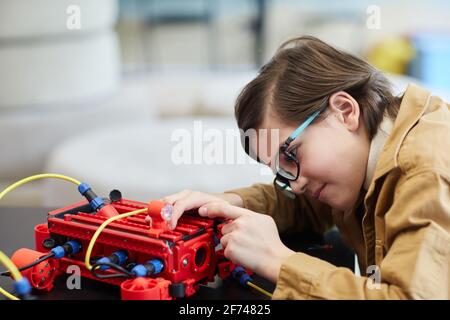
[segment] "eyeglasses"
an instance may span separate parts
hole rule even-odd
[[[298,147],[294,146],[290,148],[290,144],[299,136],[301,132],[305,130],[316,117],[320,114],[320,110],[315,112],[291,134],[279,149],[275,157],[275,171],[276,177],[274,183],[277,187],[286,193],[289,197],[295,196],[290,186],[290,181],[294,181],[298,179],[300,172],[300,163],[297,158],[297,151]]]

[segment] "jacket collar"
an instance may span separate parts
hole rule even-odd
[[[384,116],[383,120],[379,126],[379,128],[372,140],[370,146],[368,160],[367,162],[366,175],[363,186],[364,190],[368,190],[375,173],[375,168],[381,152],[388,138],[391,134],[393,126],[394,121],[388,116]]]
[[[377,162],[373,178],[366,195],[366,200],[373,194],[375,187],[375,182],[387,173],[398,166],[398,155],[400,147],[406,136],[413,126],[417,123],[424,113],[428,105],[428,102],[431,95],[430,92],[414,84],[409,84],[402,99],[399,109],[392,131],[385,144]]]

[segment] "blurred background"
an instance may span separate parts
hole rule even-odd
[[[233,116],[234,101],[242,87],[255,76],[258,68],[270,58],[281,43],[291,37],[309,34],[362,57],[389,74],[397,93],[403,92],[410,81],[421,84],[450,101],[450,2],[442,0],[414,1],[317,0],[313,1],[247,0],[1,0],[0,9],[0,188],[29,175],[45,172],[63,173],[91,184],[98,194],[107,195],[111,189],[120,189],[126,198],[147,201],[185,189],[213,192],[273,180],[270,175],[262,175],[260,166],[253,163],[228,165],[208,164],[175,165],[170,157],[175,143],[171,134],[177,129],[194,130],[195,121],[201,121],[202,129],[213,128],[224,130],[236,127]],[[1,200],[0,206],[62,206],[81,199],[76,189],[64,182],[52,180],[27,184]],[[236,152],[244,152],[237,145]]]

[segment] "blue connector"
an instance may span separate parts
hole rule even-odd
[[[240,274],[245,273],[245,269],[241,266],[237,266],[237,268],[236,266],[232,272],[232,274],[233,278],[238,279],[236,278],[240,276]]]
[[[119,265],[124,265],[128,258],[126,251],[122,250],[120,250],[113,253],[108,257],[104,257],[99,259],[96,263],[113,263]],[[109,266],[105,265],[100,267],[100,270],[106,270],[110,268]]]
[[[97,211],[102,207],[105,205],[104,200],[100,197],[95,197],[90,203],[91,206],[93,210]]]
[[[72,240],[67,242],[62,246],[65,247],[68,254],[76,254],[80,252],[81,252],[81,245],[79,242]]]
[[[32,288],[28,280],[28,279],[24,277],[19,280],[14,282],[14,288],[18,295],[26,295],[30,293]]]
[[[153,259],[147,262],[147,264],[149,264],[153,266],[154,270],[153,275],[154,273],[154,275],[159,273],[163,270],[164,266],[163,262],[161,260],[157,259]]]
[[[252,278],[246,273],[244,274],[240,277],[239,282],[242,286],[247,286],[247,282],[252,281]]]
[[[252,281],[252,279],[242,266],[237,266],[232,272],[232,277],[237,280],[238,280],[241,285],[243,286],[247,286],[247,282],[250,281]]]
[[[87,191],[91,189],[90,185],[86,183],[82,183],[78,186],[78,190],[83,197]]]
[[[64,257],[65,255],[65,251],[63,247],[62,246],[58,246],[54,248],[50,251],[53,253],[54,253],[54,258],[55,258],[59,259]]]
[[[96,261],[96,265],[97,264],[112,263],[111,259],[107,257],[104,257],[100,258],[100,259]],[[110,267],[106,265],[104,265],[99,268],[101,270],[105,270],[110,269]]]
[[[162,261],[158,259],[151,259],[144,264],[140,264],[135,266],[131,271],[133,273],[138,277],[142,277],[146,276],[155,275],[159,273],[164,269],[164,265]]]
[[[134,266],[132,270],[130,271],[138,277],[142,277],[147,276],[148,271],[146,267],[144,265],[141,264]]]
[[[58,259],[62,258],[67,254],[76,254],[80,252],[81,250],[81,244],[76,241],[71,240],[71,241],[66,242],[64,245],[55,247],[50,251],[54,254],[54,258]]]
[[[96,197],[98,196],[94,193],[89,184],[85,183],[81,183],[78,187],[78,190],[82,196],[84,196],[88,201],[90,205],[94,211],[97,211],[105,205],[104,200],[100,197]]]

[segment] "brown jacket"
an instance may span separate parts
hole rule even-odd
[[[348,269],[336,267],[324,261],[302,253],[296,253],[282,264],[273,299],[449,299],[450,283],[450,106],[417,85],[409,85],[402,100],[392,131],[379,156],[373,179],[367,192],[361,193],[360,200],[353,210],[346,212],[339,212],[303,194],[292,201],[280,193],[272,185],[256,184],[251,187],[228,191],[238,194],[243,198],[245,207],[254,211],[271,215],[275,220],[280,231],[312,229],[322,232],[334,224],[338,227],[344,240],[354,249],[358,256],[362,277],[356,276]]]

